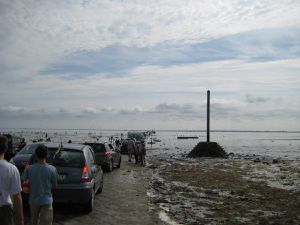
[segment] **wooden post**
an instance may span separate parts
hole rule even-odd
[[[210,90],[208,90],[207,93],[207,142],[210,142]]]

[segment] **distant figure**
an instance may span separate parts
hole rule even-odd
[[[146,141],[142,140],[140,146],[139,158],[140,158],[139,160],[142,166],[145,166],[146,164],[146,149],[145,142]]]
[[[36,153],[37,163],[31,165],[26,169],[22,175],[22,180],[26,183],[30,185],[30,193],[29,202],[31,210],[31,225],[52,225],[53,219],[53,210],[52,206],[53,200],[51,190],[52,188],[56,188],[58,176],[57,171],[55,167],[46,163],[46,159],[48,152],[47,147],[43,145],[39,145],[36,150],[35,155]]]
[[[46,141],[47,142],[51,142],[51,138],[49,136]]]
[[[25,138],[22,138],[18,146],[19,151],[20,150],[24,147],[25,147],[27,143],[26,144]]]
[[[22,191],[21,184],[20,175],[17,169],[13,164],[9,163],[4,159],[4,155],[8,148],[8,139],[4,136],[0,136],[0,221],[1,225],[14,225],[14,215],[16,212],[17,218],[17,225],[24,225],[23,206],[22,202],[21,189]]]
[[[115,141],[115,146],[116,144],[117,149],[121,149],[120,148],[121,143],[118,137]]]
[[[130,138],[127,142],[128,157],[128,161],[131,162],[132,156],[134,154],[136,146],[135,147],[135,142],[131,139]]]
[[[140,158],[139,155],[140,157],[141,147],[141,143],[140,141],[136,141],[135,144],[135,149],[134,154],[135,160],[135,164],[138,164],[140,162]]]
[[[72,143],[72,140],[69,140],[68,143]]]

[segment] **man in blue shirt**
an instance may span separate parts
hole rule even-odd
[[[31,225],[51,225],[53,221],[53,210],[52,206],[53,200],[51,190],[52,188],[56,188],[57,184],[57,178],[58,176],[56,168],[46,163],[46,159],[48,152],[47,147],[43,145],[39,145],[36,150],[35,154],[38,162],[30,166],[26,169],[22,175],[22,180],[30,185],[30,193],[29,202],[31,209]]]

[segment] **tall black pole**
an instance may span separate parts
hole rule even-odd
[[[210,142],[210,90],[208,90],[207,93],[207,142]]]

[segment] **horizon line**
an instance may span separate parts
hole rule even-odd
[[[151,131],[170,132],[182,131],[185,132],[205,132],[208,130],[204,129],[115,129],[89,128],[0,128],[0,132],[2,130],[10,130],[8,129],[15,130],[42,130],[40,131],[47,130],[58,130],[56,131],[64,130],[68,130],[73,131],[77,130],[92,131]],[[227,129],[213,129],[209,131],[212,132],[261,132],[288,133],[300,133],[300,130],[253,130]]]

